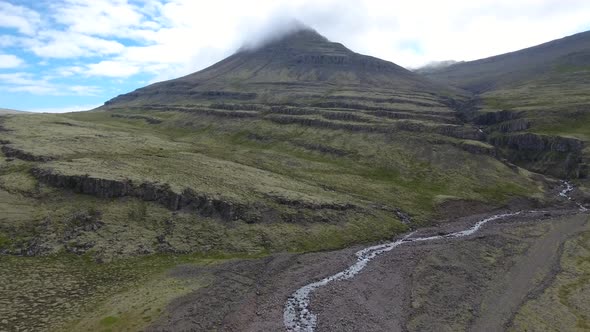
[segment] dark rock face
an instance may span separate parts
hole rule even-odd
[[[525,133],[523,134],[505,135],[489,138],[492,144],[506,147],[520,151],[538,151],[573,152],[578,153],[582,150],[584,145],[583,141],[571,138],[567,138],[556,136],[549,136],[530,133]]]
[[[111,117],[116,118],[132,119],[145,120],[147,123],[152,124],[158,124],[162,123],[162,120],[153,117],[141,115],[135,115],[115,114],[111,114]]]
[[[485,126],[489,126],[489,130],[502,132],[504,133],[521,131],[529,129],[531,125],[530,121],[522,118],[522,112],[514,112],[505,110],[503,111],[485,113],[475,117],[473,121],[476,125]]]
[[[281,204],[298,208],[304,208],[313,210],[328,209],[332,210],[341,211],[347,210],[356,208],[351,204],[327,203],[310,203],[297,200],[293,200],[282,197],[272,197],[275,201]]]
[[[70,189],[78,193],[94,195],[103,198],[112,198],[128,196],[139,198],[146,201],[152,201],[161,204],[171,210],[178,210],[186,208],[196,210],[200,214],[207,217],[219,217],[224,220],[234,220],[243,218],[245,214],[243,213],[244,207],[228,201],[209,197],[195,192],[190,189],[186,189],[181,193],[174,192],[168,185],[164,184],[147,183],[135,184],[131,180],[121,181],[96,178],[88,176],[72,176],[55,173],[47,169],[34,168],[33,175],[41,181],[47,184],[57,187]]]
[[[350,154],[349,151],[344,150],[317,143],[292,142],[294,145],[302,147],[309,150],[316,151],[320,152],[321,153],[329,154],[337,156],[344,156]]]
[[[50,169],[33,168],[33,175],[40,181],[52,186],[69,189],[79,193],[92,195],[103,198],[135,197],[145,201],[156,202],[173,211],[184,209],[195,211],[200,215],[206,217],[218,218],[225,221],[241,220],[250,223],[265,221],[265,215],[273,214],[278,220],[298,222],[307,220],[302,210],[314,211],[321,210],[339,212],[358,208],[352,204],[325,203],[314,204],[296,200],[291,200],[279,197],[270,197],[274,202],[292,210],[280,213],[264,203],[250,205],[246,205],[221,198],[207,196],[188,188],[179,193],[172,190],[169,185],[145,182],[140,184],[134,183],[130,180],[114,180],[95,178],[85,175],[81,176],[75,175],[65,175],[55,172]]]
[[[375,124],[367,124],[345,123],[328,121],[312,118],[304,118],[292,116],[277,116],[268,116],[266,119],[279,124],[296,124],[313,127],[325,128],[338,130],[339,129],[357,132],[365,132],[390,133],[399,130],[415,132],[433,132],[441,135],[463,139],[480,140],[484,139],[484,134],[475,128],[471,127],[452,125],[442,125],[433,127],[413,122],[401,122],[391,125],[386,126]]]
[[[522,131],[529,129],[531,126],[531,122],[527,120],[523,119],[515,119],[517,120],[512,120],[503,122],[492,127],[496,130],[504,133]]]
[[[581,178],[586,177],[588,173],[586,165],[582,164],[582,151],[584,147],[584,142],[578,139],[529,133],[516,133],[531,129],[531,121],[524,118],[524,112],[505,111],[483,113],[471,118],[474,124],[485,127],[484,131],[490,135],[486,140],[497,148],[498,155],[506,160],[533,171],[562,178]]]
[[[43,156],[35,155],[13,147],[8,145],[3,145],[0,149],[4,154],[8,158],[15,158],[28,161],[44,162],[53,160],[53,158],[48,156]],[[4,141],[7,142],[9,141]],[[6,143],[1,143],[4,144]]]
[[[333,101],[318,102],[312,103],[311,106],[319,108],[340,108],[358,110],[390,110],[394,111],[395,109],[385,107],[381,106],[369,106],[361,103],[357,103],[349,101],[343,100],[331,100]],[[411,104],[418,106],[428,107],[432,106],[431,104],[413,100],[396,100],[397,102],[401,102]]]
[[[261,105],[255,104],[239,104],[219,103],[212,103],[214,104],[210,104],[209,108],[213,109],[232,110],[237,110],[258,111],[263,111],[267,109],[267,108]]]
[[[477,128],[462,126],[454,126],[448,125],[450,126],[440,126],[436,127],[435,132],[442,135],[452,137],[463,139],[478,140],[483,140],[486,136],[481,132],[476,129]],[[429,131],[427,129],[422,131]]]
[[[458,144],[458,148],[459,147],[464,150],[471,153],[481,155],[488,155],[493,157],[497,157],[497,152],[495,148],[491,147],[481,146],[472,144],[468,144],[464,143],[465,144]]]
[[[561,178],[584,178],[588,176],[588,167],[582,163],[582,151],[584,147],[584,142],[576,139],[557,136],[540,135],[531,133],[498,135],[489,138],[490,143],[499,148],[504,156],[510,161],[534,171],[555,176]]]
[[[510,111],[503,110],[498,112],[490,112],[482,114],[474,118],[473,122],[478,125],[492,125],[507,121],[521,118],[521,115],[519,113]]]
[[[407,111],[399,110],[401,111],[388,111],[382,110],[380,111],[370,111],[366,113],[374,116],[387,118],[394,119],[409,119],[424,120],[433,122],[455,124],[459,124],[460,122],[457,118],[453,117],[448,117],[437,114],[424,114],[425,112],[421,112],[418,115],[417,112]]]

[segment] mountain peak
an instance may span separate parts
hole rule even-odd
[[[283,35],[274,37],[272,40],[268,40],[264,43],[260,44],[256,47],[244,47],[238,51],[238,53],[251,54],[256,54],[259,56],[263,56],[272,54],[274,57],[279,56],[284,57],[310,55],[339,56],[349,56],[354,53],[340,43],[332,42],[311,28],[306,27],[295,31],[291,31]]]
[[[298,21],[293,21],[292,23],[281,25],[271,34],[266,34],[261,37],[254,38],[243,45],[238,52],[249,52],[256,51],[260,49],[285,48],[303,48],[313,46],[314,44],[331,43],[328,39],[320,34],[312,28]]]

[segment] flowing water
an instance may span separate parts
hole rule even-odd
[[[539,213],[544,211],[532,211],[522,212],[518,212],[494,215],[479,221],[471,227],[464,230],[444,235],[440,235],[425,237],[412,237],[414,233],[408,234],[402,238],[390,243],[382,244],[369,247],[356,252],[356,262],[344,270],[319,281],[308,284],[300,288],[289,297],[284,307],[283,318],[286,330],[290,332],[312,332],[317,324],[317,315],[310,311],[310,302],[311,294],[317,289],[335,281],[350,279],[362,271],[367,265],[374,258],[399,246],[407,243],[437,240],[447,238],[459,238],[468,236],[475,233],[488,222],[518,215],[522,213]],[[564,180],[563,184],[565,188],[558,195],[572,201],[572,199],[568,194],[575,188],[568,182]],[[576,203],[582,212],[588,211],[582,204]]]
[[[559,196],[563,197],[571,201],[573,201],[572,197],[569,196],[569,193],[573,191],[575,186],[571,185],[568,181],[564,181],[562,182],[565,188],[561,191],[560,190]],[[578,202],[575,202],[581,212],[587,212],[588,210],[584,205]]]
[[[444,235],[439,235],[427,237],[420,237],[412,238],[413,232],[396,241],[384,244],[369,247],[356,252],[357,261],[345,270],[316,282],[305,285],[292,294],[287,301],[284,310],[284,323],[287,331],[300,332],[309,332],[313,331],[317,323],[317,315],[313,313],[309,310],[310,296],[313,291],[331,282],[349,279],[361,272],[371,260],[380,255],[406,243],[436,240],[446,238],[456,238],[468,236],[477,232],[482,226],[491,221],[520,214],[520,212],[495,215],[479,221],[474,225],[468,229]]]

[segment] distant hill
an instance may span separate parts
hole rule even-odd
[[[0,115],[3,114],[15,114],[26,113],[28,112],[21,111],[10,109],[6,109],[0,108]]]
[[[461,63],[459,61],[451,60],[446,60],[444,61],[437,61],[431,62],[421,67],[412,70],[414,71],[414,72],[425,75],[431,73],[435,73],[443,69],[459,63]]]
[[[533,47],[484,59],[456,64],[448,67],[435,69],[424,74],[431,79],[471,91],[476,95],[467,116],[480,126],[487,126],[488,141],[500,149],[502,155],[511,160],[536,172],[549,173],[559,177],[585,178],[589,176],[590,158],[590,31],[552,41]]]
[[[435,68],[424,73],[430,78],[478,93],[497,89],[535,79],[542,75],[548,75],[563,72],[571,72],[579,69],[590,70],[590,31],[588,31],[518,51],[495,56],[479,60],[459,63],[446,67]]]

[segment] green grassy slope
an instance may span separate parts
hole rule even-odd
[[[137,109],[56,115],[11,116],[2,125],[9,130],[0,134],[7,147],[25,152],[30,161],[14,158],[2,159],[0,184],[4,213],[0,230],[5,239],[3,247],[10,252],[90,252],[106,257],[163,251],[198,252],[264,252],[270,250],[312,250],[333,248],[389,237],[406,228],[400,221],[400,212],[411,215],[414,223],[424,223],[436,217],[442,203],[452,200],[465,200],[499,206],[517,195],[542,198],[540,184],[526,171],[513,169],[490,156],[467,151],[473,146],[485,149],[486,144],[427,132],[399,131],[383,132],[359,131],[302,124],[277,124],[266,117],[242,119],[228,118],[197,110],[189,112],[143,110],[141,114],[163,122],[151,125],[141,118],[133,118]],[[85,192],[80,188],[45,181],[39,174],[40,170],[65,177],[129,182],[139,187],[144,183],[161,185],[177,195],[190,190],[208,199],[243,208],[229,218],[192,206],[178,211],[149,197],[114,197],[94,192],[84,196],[74,192]],[[375,118],[379,125],[400,121]],[[350,123],[345,121],[325,120],[329,123]]]

